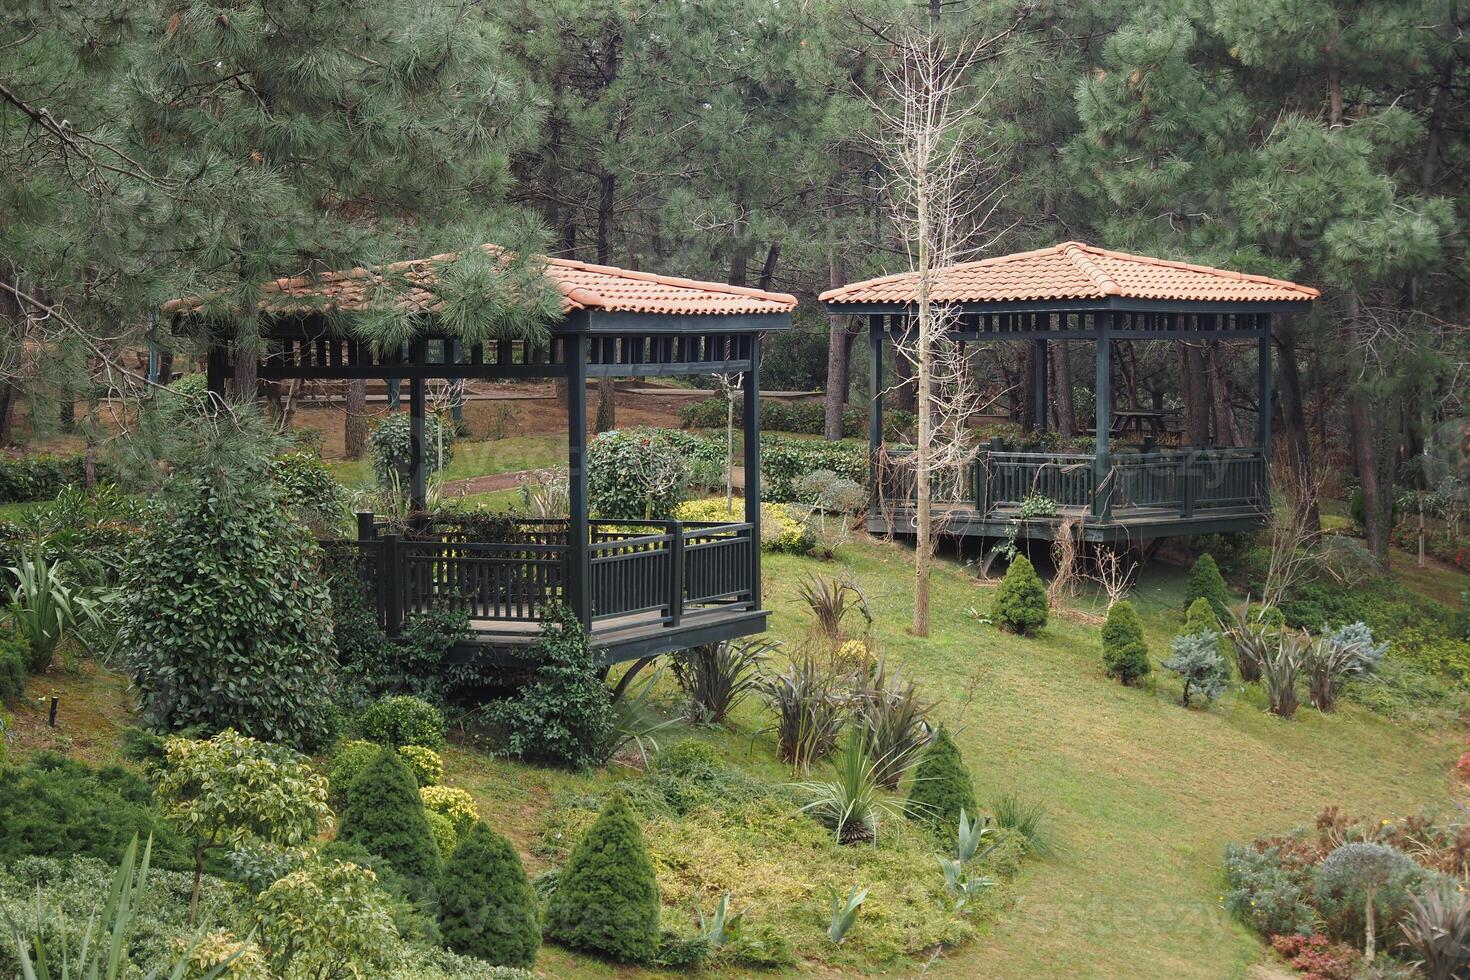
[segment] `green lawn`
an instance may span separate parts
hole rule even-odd
[[[443,480],[452,481],[499,473],[566,465],[566,438],[546,435],[509,436],[503,439],[456,443],[452,461],[442,474]],[[338,460],[329,462],[328,467],[337,479],[350,488],[367,488],[374,484],[371,461],[367,457],[357,460]]]
[[[1326,803],[1356,812],[1391,815],[1450,802],[1449,766],[1463,747],[1459,733],[1429,734],[1389,723],[1348,704],[1332,717],[1304,708],[1292,723],[1269,717],[1247,696],[1234,692],[1209,711],[1178,708],[1178,686],[1160,676],[1156,691],[1124,688],[1103,676],[1090,600],[1054,620],[1038,639],[1012,638],[979,621],[971,610],[988,611],[990,589],[953,563],[941,563],[934,582],[932,637],[923,641],[908,635],[912,591],[911,554],[898,546],[864,542],[846,547],[842,559],[868,594],[882,651],[920,682],[964,750],[983,799],[1007,791],[1046,805],[1062,855],[1026,866],[1015,888],[1011,909],[975,943],[939,954],[927,975],[945,977],[1243,977],[1263,956],[1260,942],[1221,911],[1219,865],[1223,844],[1309,822]],[[451,778],[475,790],[494,823],[526,841],[555,790],[617,776],[577,777],[461,753],[451,758]],[[773,633],[788,642],[800,642],[809,622],[793,588],[805,574],[837,572],[839,565],[771,555],[764,563],[766,604],[773,610]],[[1155,566],[1135,593],[1157,663],[1182,618],[1179,608],[1185,570]],[[747,704],[734,720],[734,732],[711,734],[733,759],[771,775],[778,774],[760,707]],[[632,976],[549,947],[538,965],[554,977]]]

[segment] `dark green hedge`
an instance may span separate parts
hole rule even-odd
[[[63,457],[43,454],[19,459],[0,459],[0,503],[29,502],[54,498],[67,484],[83,484],[85,477],[83,456]]]
[[[823,436],[825,432],[825,403],[817,400],[797,402],[768,399],[760,402],[760,426],[766,431]],[[687,404],[681,408],[679,414],[681,425],[685,428],[723,428],[726,423],[726,405],[723,398],[712,398]],[[915,422],[915,413],[899,410],[886,410],[884,414],[885,437],[891,440],[910,439]],[[862,409],[848,405],[843,412],[843,438],[863,438],[868,430],[868,414]],[[737,399],[736,422],[738,426],[743,399]]]
[[[762,499],[774,502],[793,502],[799,499],[796,487],[797,480],[808,473],[825,469],[865,486],[868,478],[868,451],[866,446],[813,440],[792,440],[773,437],[762,437],[761,444]]]

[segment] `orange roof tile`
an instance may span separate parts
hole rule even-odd
[[[932,297],[938,303],[1024,302],[1069,299],[1105,299],[1117,297],[1146,300],[1226,302],[1312,301],[1320,295],[1316,289],[1282,280],[1193,264],[1105,250],[1079,242],[1065,242],[1055,246],[951,266],[937,271]],[[819,299],[828,303],[917,303],[917,273],[912,271],[840,286],[822,293]]]
[[[671,315],[688,314],[719,315],[785,313],[798,305],[795,296],[745,287],[666,276],[557,258],[546,258],[545,274],[561,294],[563,314],[586,309]],[[382,272],[376,269],[356,268],[348,271],[328,273],[316,278],[302,276],[277,279],[262,286],[258,309],[272,313],[297,313],[321,310],[362,311],[374,305],[374,291],[385,284]],[[457,257],[453,254],[444,254],[391,264],[384,269],[404,278],[410,285],[395,296],[393,301],[405,309],[434,311],[441,301],[432,290],[438,268]],[[205,302],[201,296],[171,300],[162,307],[166,314],[198,310]],[[498,245],[482,246],[492,253],[500,251]]]

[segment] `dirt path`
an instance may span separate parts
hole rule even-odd
[[[522,477],[534,472],[530,470],[519,470],[449,481],[443,485],[441,495],[445,497],[460,497],[515,488]]]

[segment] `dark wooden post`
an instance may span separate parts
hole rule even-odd
[[[1039,432],[1045,431],[1047,427],[1048,407],[1048,342],[1044,339],[1034,341],[1035,353],[1033,360],[1033,428]]]
[[[426,341],[419,337],[411,342],[411,365],[409,404],[410,418],[410,454],[411,482],[410,501],[412,510],[419,511],[425,509],[427,494],[427,457],[425,431],[425,357]]]
[[[216,397],[223,398],[225,391],[225,380],[228,373],[228,367],[224,342],[217,332],[211,330],[206,363],[206,383],[208,392]]]
[[[1111,344],[1109,329],[1112,313],[1100,313],[1096,315],[1095,420],[1095,440],[1093,517],[1105,518],[1109,515],[1112,487],[1107,482],[1111,469],[1109,441],[1111,421]]]
[[[1258,491],[1259,504],[1264,508],[1269,508],[1271,447],[1272,358],[1272,338],[1269,315],[1262,315],[1260,319],[1264,326],[1264,333],[1258,340],[1258,411],[1256,440],[1261,452],[1260,485]]]
[[[759,380],[760,334],[750,334],[750,366],[743,379],[742,429],[744,444],[743,450],[745,522],[750,525],[749,555],[750,559],[751,609],[761,609],[760,465]]]
[[[679,521],[672,521],[669,526],[670,574],[669,613],[669,625],[676,628],[681,622],[683,607],[685,546],[683,527]]]
[[[586,373],[588,342],[586,334],[578,332],[566,335],[565,348],[567,383],[569,509],[569,519],[563,589],[565,602],[585,628],[590,629],[592,620],[589,547],[589,520],[585,463],[586,443]]]
[[[356,522],[358,541],[371,541],[377,538],[375,516],[372,511],[356,511]]]
[[[883,417],[882,376],[884,338],[884,318],[880,313],[869,316],[870,367],[869,376],[870,405],[869,446],[870,497],[869,508],[870,516],[878,513],[881,502],[879,463],[879,455],[883,439],[884,421]]]
[[[406,578],[404,572],[401,534],[387,534],[380,537],[380,585],[384,610],[384,633],[393,638],[399,634],[403,619],[403,602]]]

